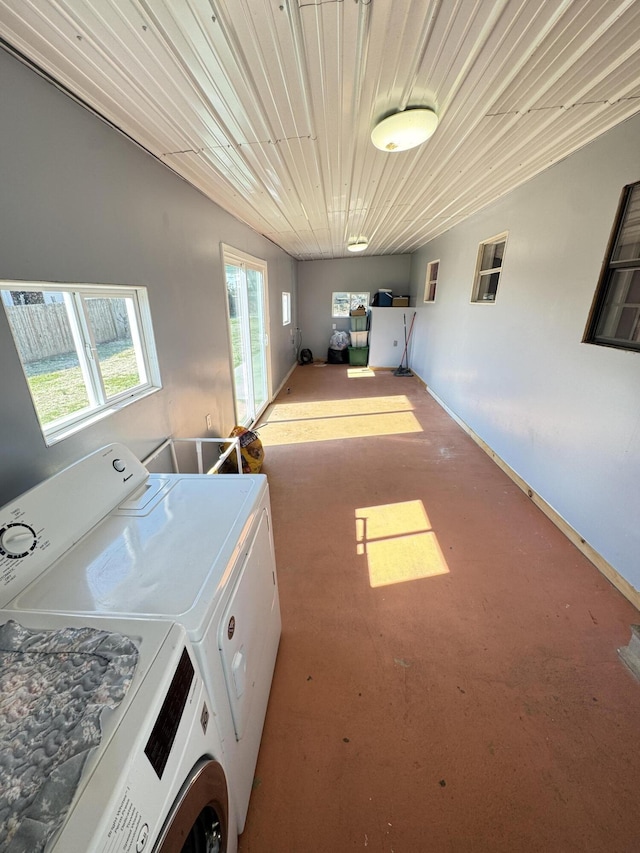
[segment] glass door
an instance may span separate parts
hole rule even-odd
[[[268,404],[269,396],[267,315],[266,310],[266,263],[225,247],[223,251],[226,283],[236,415],[236,424],[250,426]]]

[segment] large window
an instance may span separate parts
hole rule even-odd
[[[585,342],[631,350],[640,351],[640,182],[624,187],[620,204],[584,338]]]
[[[362,307],[368,308],[370,297],[370,292],[333,292],[332,297],[332,317],[337,318],[350,317],[350,311]]]
[[[472,302],[495,303],[502,268],[506,244],[507,234],[506,232],[481,243],[479,247],[472,297]]]
[[[0,292],[37,414],[47,443],[53,443],[95,419],[161,387],[145,288],[117,286],[43,284],[44,283],[2,282]]]

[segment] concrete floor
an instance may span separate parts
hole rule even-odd
[[[637,853],[640,849],[640,685],[617,657],[640,615],[431,398],[418,380],[331,366],[297,368],[260,426],[271,493],[283,623],[283,632],[246,828],[239,842],[242,853],[335,853],[361,849],[371,853],[492,853],[575,852]]]

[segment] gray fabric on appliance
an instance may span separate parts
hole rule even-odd
[[[55,630],[31,630],[11,620],[0,626],[0,850],[15,853],[41,853],[50,837],[62,823],[70,805],[90,750],[99,744],[101,737],[100,717],[105,707],[114,708],[121,702],[132,680],[138,658],[138,650],[131,639],[118,634],[86,627]]]

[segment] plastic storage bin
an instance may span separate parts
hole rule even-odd
[[[349,364],[353,366],[356,365],[366,365],[368,360],[368,353],[369,349],[368,345],[363,347],[349,347]]]
[[[367,328],[367,316],[366,315],[362,316],[354,316],[350,317],[350,327],[351,331],[365,331]]]
[[[350,332],[351,346],[356,348],[360,347],[364,347],[367,345],[368,331],[352,331]]]

